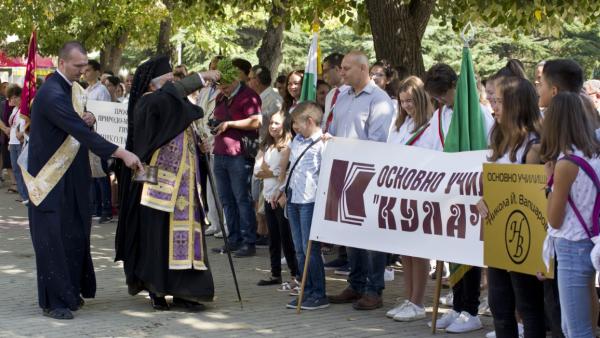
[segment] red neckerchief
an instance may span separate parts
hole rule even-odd
[[[325,128],[323,131],[323,132],[327,132],[329,129],[329,127],[333,119],[333,109],[337,100],[337,98],[340,92],[339,88],[336,88],[332,99],[330,112],[326,122]]]
[[[441,144],[442,144],[442,149],[444,146],[444,138],[442,124],[442,108],[444,107],[442,104],[438,110],[438,133]]]

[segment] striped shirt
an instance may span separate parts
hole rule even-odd
[[[291,203],[304,204],[315,202],[316,193],[322,158],[322,154],[325,148],[324,142],[320,141],[313,145],[302,157],[291,174],[289,188],[292,192]],[[304,138],[301,134],[297,134],[291,143],[290,168],[291,168],[305,149],[314,141],[320,139],[322,135],[322,131],[320,129],[308,138]]]

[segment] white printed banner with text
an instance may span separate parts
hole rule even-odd
[[[89,100],[87,103],[87,110],[91,112],[95,115],[97,123],[96,126],[96,132],[109,141],[120,146],[125,147],[128,126],[127,111],[127,104],[123,103]]]
[[[481,222],[476,206],[482,195],[482,163],[486,161],[487,151],[445,153],[416,147],[337,138],[330,140],[323,156],[313,217],[310,239],[323,242],[385,252],[477,266],[483,266],[483,238]]]

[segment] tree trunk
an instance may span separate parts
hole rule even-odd
[[[270,69],[273,81],[277,76],[277,71],[283,57],[282,52],[283,32],[285,27],[286,17],[286,7],[288,3],[288,0],[280,0],[281,6],[277,6],[274,0],[271,12],[262,41],[261,46],[257,51],[257,56],[260,64]]]
[[[385,59],[395,66],[404,65],[412,75],[423,76],[425,72],[421,47],[421,41],[436,2],[435,0],[413,0],[408,4],[402,6],[398,0],[366,0],[366,5],[369,17],[377,59]]]
[[[174,5],[173,0],[162,0],[162,2],[168,10],[168,16],[163,19],[160,23],[159,31],[156,50],[157,55],[166,55],[171,57],[173,52],[173,47],[170,42],[172,27],[172,19],[171,15]]]
[[[108,70],[112,71],[116,75],[119,71],[121,66],[123,53],[128,37],[128,33],[125,29],[120,29],[116,36],[115,36],[113,40],[105,44],[104,48],[100,51],[100,62],[102,70]]]

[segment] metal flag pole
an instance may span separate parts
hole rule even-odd
[[[224,243],[224,247],[227,254],[229,263],[233,278],[239,302],[242,310],[243,308],[243,303],[238,283],[237,278],[232,259],[230,247],[228,243],[225,227],[224,223],[223,208],[216,189],[215,182],[214,174],[211,168],[210,154],[206,153],[205,157],[208,164],[208,177],[211,191],[215,200],[219,221],[220,230],[222,231],[223,235]]]

